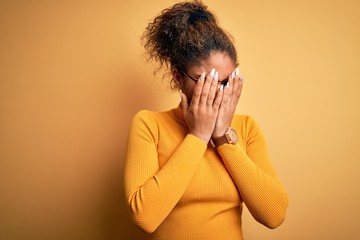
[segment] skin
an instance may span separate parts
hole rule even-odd
[[[210,54],[209,58],[196,65],[189,68],[187,73],[191,76],[199,78],[197,83],[192,80],[188,77],[182,77],[179,73],[175,72],[173,77],[180,83],[181,91],[181,105],[185,119],[189,129],[189,133],[196,136],[207,144],[211,138],[216,139],[223,136],[230,125],[236,109],[241,93],[243,83],[239,76],[235,74],[235,64],[226,52],[216,51]],[[228,79],[228,86],[220,87],[221,83],[224,79]],[[215,75],[210,74],[212,69],[215,69]]]

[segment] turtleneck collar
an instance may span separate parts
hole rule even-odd
[[[183,127],[187,127],[187,126],[183,113],[183,111],[180,103],[175,109],[173,109],[174,114],[177,120],[183,125],[185,126]]]

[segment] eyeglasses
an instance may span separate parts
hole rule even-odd
[[[189,75],[188,73],[184,72],[183,73],[192,80],[197,83],[198,81],[199,80]],[[223,80],[218,82],[219,83],[224,86],[227,84],[228,80],[228,78],[227,78]]]
[[[192,80],[196,82],[199,80],[197,79],[196,79],[188,74],[189,73],[184,72],[184,74]]]

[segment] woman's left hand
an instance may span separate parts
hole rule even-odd
[[[239,69],[238,68],[229,76],[227,85],[222,88],[224,88],[222,92],[220,90],[217,94],[222,93],[223,95],[216,122],[213,134],[212,133],[212,138],[215,139],[222,137],[225,133],[227,129],[230,125],[236,109],[237,104],[241,95],[243,84],[243,79],[240,75]]]

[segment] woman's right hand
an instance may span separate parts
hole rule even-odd
[[[223,94],[216,94],[218,82],[218,74],[214,69],[205,77],[205,71],[201,76],[196,85],[193,92],[192,100],[189,105],[187,98],[185,94],[181,93],[181,106],[183,111],[184,117],[189,129],[189,133],[199,138],[206,143],[208,143],[211,137],[214,130],[217,117]],[[223,91],[221,87],[219,91]]]

